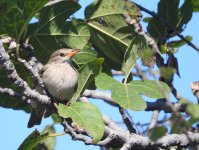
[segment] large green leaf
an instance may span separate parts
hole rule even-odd
[[[180,13],[178,8],[179,4],[179,0],[161,0],[158,4],[158,15],[161,17],[169,24],[174,28],[176,28],[179,23],[180,19]]]
[[[137,93],[142,94],[148,97],[155,98],[164,98],[166,94],[168,97],[170,90],[170,89],[166,83],[158,81],[150,80],[143,80],[145,81],[138,80],[134,80],[136,81],[131,81],[130,83],[132,87]]]
[[[101,66],[103,62],[103,59],[101,58],[97,58],[93,60],[86,64],[81,68],[79,77],[78,82],[77,90],[76,91],[71,99],[72,102],[76,101],[83,92],[88,86],[95,77],[95,76],[99,74],[101,70]]]
[[[35,52],[39,57],[43,59],[48,57],[53,51],[58,49],[62,47],[70,47],[76,49],[82,49],[87,43],[90,37],[89,29],[88,28],[85,22],[81,20],[78,20],[66,21],[68,18],[80,8],[80,6],[78,3],[70,1],[60,1],[52,5],[49,5],[43,8],[40,13],[39,20],[38,22],[30,25],[29,35],[30,37],[30,41],[34,48],[35,48]]]
[[[0,2],[1,9],[0,10],[0,34],[7,34],[12,37],[16,39],[16,40],[18,43],[21,37],[22,39],[22,34],[26,31],[28,24],[30,21],[39,10],[45,5],[48,0],[39,0],[41,1],[35,0],[12,0],[6,1],[8,0],[4,0]]]
[[[137,35],[132,41],[128,48],[127,49],[124,55],[124,57],[122,66],[122,70],[125,74],[126,75],[125,79],[127,79],[130,73],[136,62],[136,60],[138,57],[137,51],[145,50],[147,45],[147,43],[144,37],[143,39],[143,36]]]
[[[141,15],[137,7],[130,2],[126,1],[114,0],[95,0],[92,4],[87,7],[85,11],[85,15],[86,19],[93,19],[110,15],[121,14],[129,14],[131,17],[136,18],[137,16],[141,16]]]
[[[142,99],[141,95],[144,95],[153,98],[163,98],[165,93],[166,94],[168,95],[169,91],[169,88],[165,83],[161,82],[157,83],[154,81],[149,80],[141,81],[132,81],[129,83],[127,83],[123,84],[118,82],[109,76],[103,73],[99,75],[98,75],[95,80],[96,86],[100,89],[107,90],[111,90],[112,92],[112,96],[113,100],[119,104],[123,107],[127,109],[136,110],[144,110],[146,107],[146,102]],[[161,87],[161,88],[159,87],[160,85]],[[163,91],[161,89],[162,87]]]
[[[153,16],[153,18],[149,20],[149,23],[147,27],[147,30],[154,39],[155,37],[156,42],[157,41],[161,40],[161,37],[164,35],[165,31],[165,25],[161,22],[155,18]]]
[[[160,0],[160,2],[158,4],[158,11],[157,15],[161,18],[171,26],[174,28],[177,28],[182,18],[180,16],[180,11],[178,7],[179,5],[179,0]],[[166,41],[165,37],[169,37],[172,36],[171,33],[174,32],[167,29],[166,24],[165,24],[158,20],[154,17],[151,19],[150,20],[147,29],[148,31],[157,41],[162,40],[164,41],[165,39]],[[164,37],[164,40],[163,40],[162,37],[163,39]]]
[[[144,110],[146,107],[146,103],[136,91],[132,88],[130,84],[123,84],[118,82],[109,76],[103,73],[99,75],[98,75],[95,80],[96,86],[100,89],[106,90],[110,90],[112,91],[112,95],[111,96],[115,102],[116,102],[123,107],[127,109],[134,110]]]
[[[130,73],[136,62],[137,56],[137,50],[136,48],[132,49],[133,45],[134,45],[134,41],[132,41],[130,45],[127,49],[125,53],[123,62],[122,66],[122,70],[125,74],[125,83]]]
[[[18,149],[19,150],[30,150],[36,146],[37,144],[45,139],[49,136],[49,133],[40,134],[38,131],[33,131],[23,142]]]
[[[84,47],[85,48],[80,51],[82,52],[80,52],[73,57],[73,61],[77,64],[80,66],[78,67],[80,67],[85,64],[91,61],[97,57],[97,55],[96,51],[92,50],[91,47],[89,47],[88,45]]]
[[[81,102],[76,102],[69,106],[59,104],[58,108],[58,112],[62,117],[66,118],[70,118],[76,123],[78,127],[85,129],[93,138],[93,142],[96,143],[101,140],[102,136],[103,136],[105,127],[102,117],[102,115],[98,108],[94,105],[89,103]]]
[[[102,56],[106,58],[105,62],[111,67],[117,69],[121,69],[121,65],[125,51],[130,44],[132,39],[137,35],[134,32],[133,27],[128,25],[125,21],[123,16],[124,14],[128,14],[132,17],[136,19],[139,15],[140,17],[140,12],[136,6],[133,3],[125,1],[115,0],[98,0],[93,3],[86,8],[85,13],[86,18],[88,22],[88,26],[90,27],[91,35],[91,40],[95,48],[98,52],[100,56]]]
[[[191,0],[185,0],[183,4],[180,9],[181,18],[182,18],[178,27],[179,29],[177,30],[183,31],[183,26],[185,25],[191,20],[193,11],[193,4]]]

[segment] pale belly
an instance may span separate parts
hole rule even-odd
[[[57,99],[62,100],[68,101],[72,97],[74,93],[74,89],[77,83],[78,79],[78,73],[68,64],[61,64],[61,66],[56,64],[52,64],[51,67],[47,67],[42,76],[43,81],[47,88],[49,93],[54,97]]]

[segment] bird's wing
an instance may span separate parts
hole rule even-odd
[[[46,64],[46,66],[45,64],[39,72],[40,75],[42,78],[43,74],[50,64]]]

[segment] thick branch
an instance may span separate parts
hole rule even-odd
[[[47,105],[51,104],[51,102],[48,96],[39,94],[36,90],[32,90],[28,85],[23,79],[19,77],[18,73],[17,73],[13,63],[11,61],[9,56],[5,50],[3,46],[1,39],[0,41],[0,63],[6,71],[8,75],[8,78],[16,85],[20,88],[25,96],[31,99],[33,99],[37,100],[41,103]]]
[[[189,132],[186,134],[174,134],[166,135],[161,138],[155,142],[152,141],[147,137],[141,135],[135,134],[131,134],[128,132],[122,132],[119,130],[114,130],[114,129],[107,126],[105,127],[104,138],[104,139],[96,144],[91,141],[87,136],[81,134],[77,134],[74,130],[76,129],[69,125],[65,122],[61,125],[63,125],[65,129],[65,132],[70,134],[73,138],[73,140],[78,140],[82,141],[86,144],[93,145],[105,146],[110,147],[121,147],[126,150],[131,149],[153,149],[161,147],[162,148],[167,148],[171,146],[185,147],[186,148],[191,144],[199,144],[199,133],[195,133]]]

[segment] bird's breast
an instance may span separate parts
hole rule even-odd
[[[43,73],[42,77],[43,81],[47,88],[49,93],[54,97],[57,99],[62,100],[69,100],[72,96],[74,92],[74,87],[76,86],[78,79],[78,74],[76,70],[69,64],[68,63],[64,63],[62,64],[53,64],[49,65]]]

